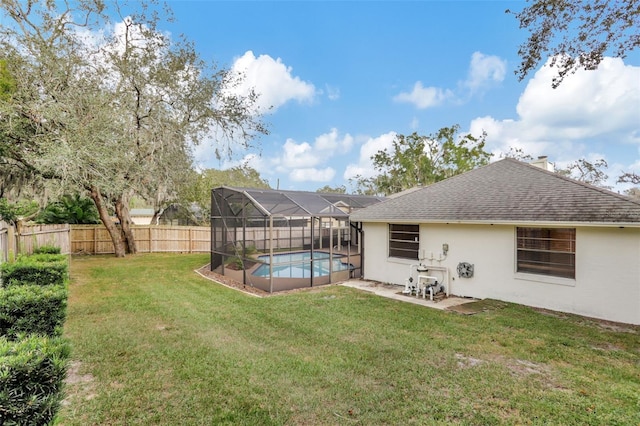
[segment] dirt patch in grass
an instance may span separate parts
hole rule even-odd
[[[489,299],[484,299],[486,300],[481,300],[448,307],[447,310],[466,315],[471,315],[483,312],[492,311],[504,308],[507,304],[503,302],[495,300]]]
[[[69,366],[67,372],[67,376],[65,381],[66,389],[65,391],[67,396],[63,401],[63,405],[68,405],[72,404],[74,400],[79,399],[88,401],[96,397],[96,394],[93,375],[89,374],[80,374],[82,363],[78,361],[72,361]]]
[[[454,355],[457,361],[457,366],[462,369],[474,367],[484,363],[485,361],[480,359],[458,353]]]
[[[606,330],[614,332],[638,334],[640,335],[640,326],[630,324],[622,323],[595,318],[587,317],[550,310],[542,308],[532,308],[537,312],[543,315],[561,319],[568,319],[575,318],[580,322],[594,326],[600,329]]]
[[[636,326],[628,324],[619,323],[603,320],[593,319],[589,319],[598,327],[602,329],[617,332],[636,334],[640,334],[640,326]]]
[[[510,358],[499,355],[490,356],[486,359],[477,358],[459,353],[455,353],[456,362],[459,369],[466,369],[476,367],[490,363],[501,365],[507,368],[514,377],[520,378],[532,375],[537,375],[545,379],[548,384],[553,384],[555,381],[551,369],[547,364],[537,363],[527,360]]]

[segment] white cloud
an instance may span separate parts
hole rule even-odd
[[[331,86],[327,84],[325,86],[327,94],[327,96],[330,100],[334,101],[339,99],[341,95],[340,89],[336,87]]]
[[[365,178],[371,177],[375,175],[375,171],[371,157],[379,151],[393,147],[393,141],[396,136],[396,132],[390,132],[374,138],[369,138],[361,145],[358,162],[354,163],[348,164],[343,175],[344,180],[348,180],[359,176]]]
[[[503,81],[506,75],[507,66],[507,62],[499,57],[494,55],[487,55],[480,52],[473,52],[471,59],[467,79],[458,83],[458,87],[456,91],[449,89],[441,88],[433,86],[425,87],[421,81],[417,81],[410,92],[402,92],[393,98],[394,101],[404,103],[410,103],[419,109],[424,109],[441,105],[447,101],[466,102],[465,99],[477,94],[481,94],[493,86]]]
[[[305,182],[309,181],[314,182],[329,182],[335,175],[335,171],[332,167],[327,167],[323,169],[313,168],[301,168],[292,170],[289,174],[289,178],[293,181],[298,182]]]
[[[545,66],[539,70],[528,84],[518,103],[517,112],[523,121],[545,123],[546,127],[556,132],[560,131],[562,136],[572,139],[591,137],[622,129],[630,130],[638,129],[640,98],[640,67],[626,66],[620,58],[605,58],[598,69],[594,71],[580,71],[570,76],[556,89],[551,88],[550,81],[556,73],[556,69]]]
[[[304,169],[327,163],[332,157],[349,152],[353,144],[353,137],[348,134],[341,136],[335,127],[328,133],[322,134],[316,137],[313,144],[306,142],[297,143],[292,139],[287,139],[282,148],[282,154],[272,160],[282,169],[294,169],[299,168]]]
[[[506,74],[507,64],[505,60],[493,55],[486,55],[480,52],[473,52],[467,78],[463,83],[463,86],[470,90],[471,94],[484,90],[492,85],[503,81]]]
[[[330,151],[331,155],[349,152],[352,147],[354,140],[350,133],[341,138],[337,128],[332,128],[330,132],[321,135],[316,138],[314,145],[316,150],[321,151]]]
[[[280,58],[274,59],[268,55],[254,56],[253,51],[247,51],[244,55],[236,59],[232,67],[232,71],[244,76],[243,81],[238,85],[230,89],[234,93],[246,95],[253,89],[259,96],[257,103],[258,111],[262,114],[270,109],[273,111],[291,100],[295,100],[299,102],[309,102],[313,100],[316,94],[316,89],[313,84],[303,81],[298,77],[292,75],[292,68],[285,65]]]
[[[618,170],[625,168],[632,171],[640,148],[640,84],[640,67],[625,65],[621,59],[605,58],[598,69],[593,71],[580,70],[570,76],[555,90],[550,85],[556,70],[546,65],[536,72],[520,97],[516,110],[518,115],[517,119],[500,120],[489,116],[475,118],[470,124],[470,133],[479,134],[483,129],[488,133],[487,148],[496,154],[509,152],[510,147],[519,148],[531,156],[547,155],[550,160],[562,165],[583,157],[592,160],[603,158],[609,162],[610,184],[614,185]],[[607,143],[608,159],[602,153],[603,143]]]
[[[221,168],[226,169],[238,166],[246,165],[254,169],[259,172],[264,170],[269,167],[264,158],[259,155],[254,153],[251,153],[244,156],[241,160],[237,161],[226,161]]]
[[[291,139],[287,139],[282,148],[284,152],[281,158],[280,165],[286,168],[293,168],[300,167],[305,168],[314,166],[320,162],[320,158],[316,155],[314,153],[310,144],[306,142],[298,143]]]
[[[451,91],[435,87],[424,87],[421,81],[417,81],[414,85],[412,92],[402,92],[393,98],[394,101],[404,103],[411,103],[419,109],[424,109],[442,104],[444,101],[453,96]]]
[[[336,172],[331,163],[335,157],[347,154],[354,144],[354,138],[349,134],[340,134],[339,129],[333,128],[328,132],[317,136],[312,143],[306,141],[298,142],[291,138],[287,139],[275,155],[265,157],[247,156],[241,162],[248,161],[249,165],[256,169],[265,178],[272,179],[278,176],[287,176],[292,180],[298,182],[327,182],[334,178]],[[228,165],[229,168],[237,163]]]

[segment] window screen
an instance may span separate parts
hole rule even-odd
[[[418,259],[419,243],[419,225],[405,224],[389,224],[389,257],[394,257],[412,259]]]

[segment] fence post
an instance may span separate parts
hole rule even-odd
[[[13,262],[16,257],[18,245],[17,244],[17,237],[14,226],[10,225],[8,228],[8,261]]]

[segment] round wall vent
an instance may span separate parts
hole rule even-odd
[[[474,272],[474,265],[466,262],[462,262],[458,264],[457,269],[458,276],[464,278],[469,278],[473,276]]]

